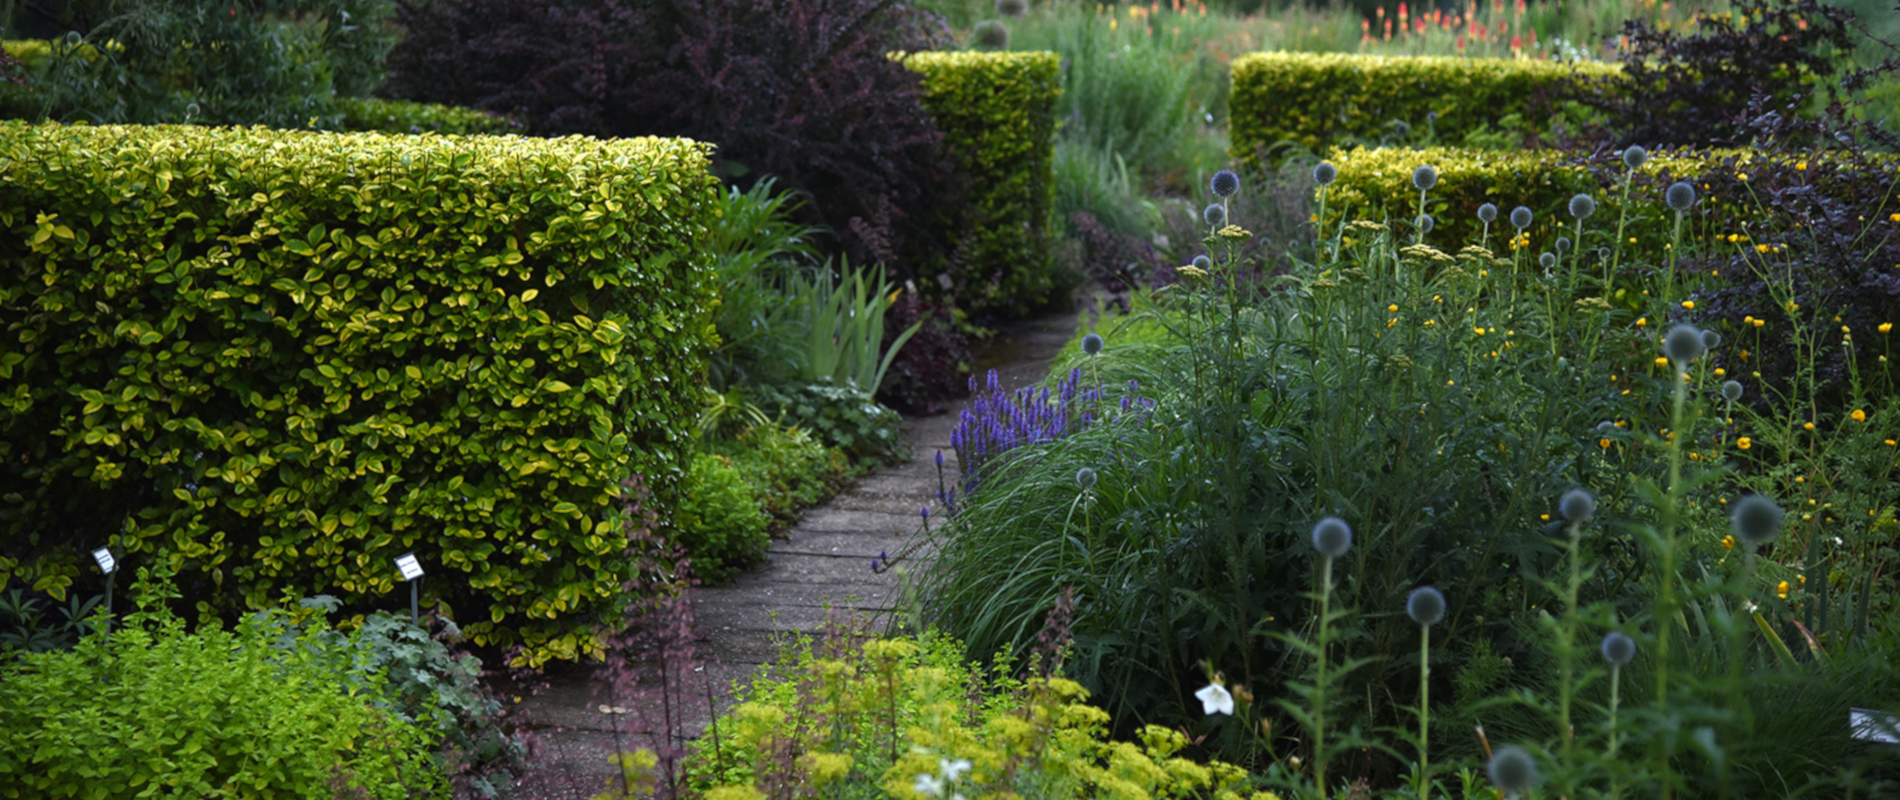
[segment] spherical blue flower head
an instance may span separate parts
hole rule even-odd
[[[1240,179],[1234,171],[1224,169],[1215,173],[1210,180],[1210,189],[1215,196],[1225,199],[1231,197],[1240,190]]]
[[[1352,543],[1352,533],[1350,527],[1342,520],[1336,517],[1327,517],[1319,522],[1311,532],[1312,541],[1316,549],[1326,556],[1337,558],[1346,554]]]
[[[1337,168],[1329,162],[1321,162],[1314,167],[1312,175],[1316,183],[1322,186],[1328,186],[1337,179]]]
[[[1099,354],[1103,348],[1104,343],[1102,337],[1095,333],[1091,332],[1083,337],[1081,344],[1081,348],[1084,353],[1090,356],[1095,356]]]
[[[1435,220],[1430,214],[1420,215],[1416,222],[1421,233],[1429,233],[1435,228]]]
[[[1671,360],[1680,364],[1684,364],[1702,356],[1706,349],[1700,330],[1686,324],[1677,324],[1666,334],[1663,345],[1664,354]]]
[[[1575,218],[1579,220],[1585,219],[1592,215],[1596,209],[1596,202],[1587,194],[1580,193],[1572,197],[1568,206],[1569,213]]]
[[[1686,182],[1677,182],[1668,187],[1665,193],[1666,204],[1673,210],[1680,212],[1687,212],[1695,203],[1697,198],[1694,186]]]
[[[1607,433],[1614,432],[1616,427],[1614,423],[1608,420],[1604,420],[1597,425],[1595,430],[1599,433]]]
[[[1195,256],[1191,261],[1191,265],[1204,271],[1208,271],[1212,269],[1212,263],[1210,258],[1204,254]]]
[[[1413,171],[1412,180],[1414,187],[1422,191],[1427,191],[1434,187],[1438,180],[1438,174],[1434,167],[1427,165],[1421,165]]]
[[[1632,145],[1623,151],[1622,156],[1623,163],[1631,170],[1639,168],[1648,160],[1648,154],[1645,148],[1638,145]]]
[[[1575,488],[1565,493],[1561,498],[1559,504],[1559,512],[1565,520],[1571,522],[1580,522],[1594,516],[1596,501],[1587,490]]]
[[[1082,467],[1077,472],[1075,478],[1079,487],[1085,491],[1091,489],[1095,484],[1097,480],[1097,475],[1094,469],[1087,467]]]
[[[998,50],[1007,48],[1010,34],[1006,25],[998,20],[984,20],[976,24],[972,31],[974,43],[980,48],[992,50]]]
[[[1560,255],[1566,253],[1570,250],[1572,243],[1568,237],[1558,236],[1554,243],[1554,249]]]
[[[1539,262],[1544,269],[1548,270],[1554,267],[1557,262],[1557,256],[1549,252],[1540,253]]]
[[[1723,383],[1721,389],[1722,396],[1727,400],[1733,402],[1738,400],[1743,396],[1744,390],[1743,386],[1737,381],[1733,380],[1728,380]]]
[[[1508,794],[1522,795],[1528,793],[1538,779],[1538,772],[1534,758],[1527,751],[1515,746],[1502,746],[1495,751],[1487,767],[1488,775],[1495,786]]]
[[[1737,539],[1747,544],[1756,545],[1767,543],[1777,536],[1783,524],[1784,514],[1777,504],[1764,496],[1756,494],[1744,497],[1734,505],[1731,516],[1731,524]]]
[[[1722,338],[1718,332],[1706,330],[1702,332],[1703,342],[1707,350],[1713,350],[1720,346]]]
[[[1477,210],[1477,215],[1481,222],[1488,224],[1494,222],[1498,214],[1498,208],[1493,204],[1487,202],[1481,205]]]
[[[1625,666],[1632,661],[1636,654],[1637,648],[1636,642],[1626,634],[1619,632],[1611,632],[1604,637],[1600,645],[1600,653],[1606,662],[1617,667]]]
[[[1225,207],[1220,204],[1216,203],[1208,205],[1204,210],[1203,215],[1204,222],[1210,227],[1221,227],[1226,224],[1227,216]]]
[[[1440,591],[1430,586],[1422,586],[1413,590],[1407,597],[1406,612],[1413,621],[1423,627],[1430,627],[1443,619],[1447,606],[1446,599]]]
[[[1509,218],[1513,226],[1521,230],[1528,228],[1531,224],[1533,220],[1533,213],[1528,207],[1522,206],[1517,206],[1511,213]]]

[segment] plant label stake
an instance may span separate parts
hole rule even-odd
[[[418,582],[424,573],[416,556],[412,553],[407,553],[396,558],[395,562],[404,578],[409,584],[411,591],[411,604],[412,624],[419,625],[418,590]]]
[[[103,642],[109,646],[109,640],[111,621],[114,580],[116,572],[116,561],[109,549],[102,547],[91,552],[106,579],[105,603],[106,613],[105,628]]]

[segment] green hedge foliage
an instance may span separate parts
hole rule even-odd
[[[351,132],[419,133],[432,132],[447,135],[502,134],[523,132],[523,125],[507,117],[473,109],[377,98],[338,98],[337,104],[343,115],[343,129]]]
[[[691,558],[695,574],[708,582],[722,581],[736,571],[754,565],[763,559],[769,543],[768,534],[769,519],[755,498],[754,490],[729,457],[705,453],[694,455],[677,520],[678,541]]]
[[[269,607],[280,599],[328,592],[357,608],[386,600],[400,581],[390,560],[413,549],[431,571],[424,594],[483,645],[525,644],[529,662],[599,652],[593,624],[615,612],[632,565],[618,511],[622,480],[643,475],[661,515],[675,508],[711,336],[712,276],[697,254],[717,192],[704,145],[687,140],[349,135],[247,129],[0,124],[0,380],[0,585],[13,576],[57,596],[79,575],[86,549],[111,544],[131,564],[165,555],[203,611]]]
[[[74,650],[24,654],[0,667],[0,798],[84,798],[101,800],[153,796],[329,798],[362,797],[382,800],[434,796],[444,781],[430,754],[438,736],[423,726],[372,705],[382,694],[382,677],[357,671],[351,653],[337,649],[322,626],[296,626],[280,611],[246,618],[231,632],[214,626],[191,633],[170,616],[112,631],[109,644],[95,632]]]
[[[1317,152],[1348,138],[1376,139],[1383,127],[1393,119],[1422,127],[1429,112],[1437,112],[1435,131],[1439,140],[1461,141],[1466,134],[1505,124],[1505,117],[1516,114],[1527,129],[1539,128],[1547,122],[1527,100],[1540,90],[1553,87],[1573,74],[1614,74],[1618,66],[1592,63],[1572,65],[1549,61],[1442,57],[1397,57],[1335,53],[1262,52],[1235,58],[1231,68],[1230,122],[1233,157],[1258,167],[1263,151],[1287,140]]]
[[[944,224],[957,248],[946,269],[956,288],[958,306],[971,312],[1002,311],[1021,313],[1057,300],[1070,286],[1056,267],[1052,247],[1054,236],[1054,146],[1056,103],[1061,90],[1060,60],[1050,52],[924,52],[902,56],[905,66],[923,75],[924,104],[943,134],[948,149],[966,183],[967,196],[963,203],[946,205]]]

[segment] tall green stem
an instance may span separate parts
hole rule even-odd
[[[1327,668],[1327,652],[1329,641],[1328,627],[1330,611],[1330,596],[1333,589],[1333,574],[1334,558],[1328,554],[1324,560],[1317,649],[1317,664],[1316,697],[1314,713],[1314,756],[1317,796],[1322,800],[1327,796],[1325,777],[1329,754],[1325,745],[1325,716],[1328,697]]]
[[[1430,785],[1429,756],[1429,677],[1430,673],[1429,658],[1430,625],[1421,625],[1420,683],[1419,718],[1419,765],[1420,785],[1418,789],[1419,800],[1427,800]]]

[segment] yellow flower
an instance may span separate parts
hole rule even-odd
[[[1695,306],[1695,302],[1691,300],[1689,301],[1683,301],[1680,305],[1686,310],[1694,310]]]
[[[1763,327],[1765,325],[1765,321],[1761,319],[1752,319],[1752,325],[1757,328]]]
[[[1864,410],[1856,409],[1850,415],[1855,422],[1865,422],[1867,416]]]
[[[1638,327],[1642,327],[1646,326],[1646,317],[1640,317],[1634,324]]]
[[[1895,213],[1890,216],[1890,221],[1897,223],[1900,223],[1900,213]]]
[[[1803,425],[1803,429],[1807,431],[1813,431],[1815,427],[1814,423],[1810,422],[1805,422]]]
[[[1655,359],[1655,366],[1659,367],[1666,367],[1669,363],[1667,357],[1659,357]]]
[[[1900,446],[1900,442],[1894,439],[1887,439],[1884,443],[1888,446],[1892,447],[1896,446]]]
[[[1725,535],[1721,541],[1721,545],[1726,549],[1733,549],[1736,543],[1734,537],[1731,535]]]
[[[1746,436],[1738,438],[1736,444],[1739,450],[1747,450],[1751,448],[1752,444],[1750,438]]]
[[[1549,521],[1550,517],[1549,514],[1542,514],[1539,518],[1543,521]]]
[[[1788,596],[1790,590],[1790,586],[1788,582],[1784,580],[1779,582],[1777,588],[1777,594],[1779,598],[1785,600]]]
[[[1607,438],[1599,439],[1599,444],[1600,448],[1607,449],[1611,446],[1611,440]]]
[[[1714,375],[1717,377],[1725,377],[1726,373],[1724,368],[1716,368],[1714,371]]]
[[[1808,163],[1806,161],[1802,161],[1797,163],[1796,168],[1799,171],[1806,171],[1808,167]]]
[[[1191,264],[1178,267],[1177,271],[1182,274],[1191,277],[1205,277],[1209,274],[1204,270]]]
[[[1435,327],[1435,320],[1429,319],[1423,323],[1425,327]]]
[[[1758,253],[1762,253],[1764,254],[1769,252],[1770,247],[1766,244],[1757,244],[1755,249],[1756,249]]]
[[[1891,332],[1893,325],[1889,322],[1880,324],[1878,327],[1879,332],[1885,334]]]
[[[1388,305],[1386,310],[1390,313],[1398,313],[1399,308],[1396,304]]]
[[[1805,587],[1805,575],[1798,575],[1798,581],[1800,586]]]

